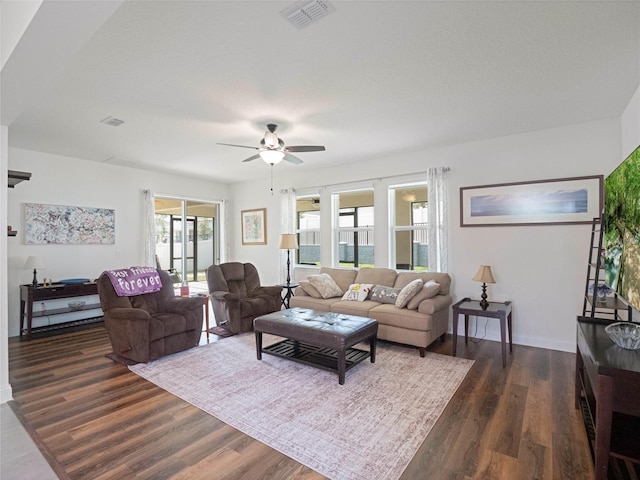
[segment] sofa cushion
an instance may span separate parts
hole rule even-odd
[[[432,316],[423,314],[414,310],[401,309],[393,305],[378,305],[370,310],[367,316],[375,319],[382,324],[414,330],[430,330],[432,323]]]
[[[347,290],[342,297],[342,300],[351,301],[359,301],[361,302],[367,299],[371,290],[373,286],[372,284],[351,284]]]
[[[424,284],[422,289],[409,301],[406,308],[412,310],[416,310],[422,301],[433,297],[439,293],[440,286],[436,281],[430,280]]]
[[[321,274],[309,276],[308,279],[311,284],[320,294],[322,298],[330,298],[344,295],[343,294],[343,291],[328,273],[321,273]]]
[[[375,307],[380,305],[378,302],[367,300],[360,302],[340,300],[331,304],[330,310],[331,312],[366,317],[370,317],[369,312]]]
[[[322,298],[322,296],[315,287],[313,287],[309,281],[305,280],[299,282],[299,286],[303,289],[305,293],[314,298]]]
[[[393,286],[396,281],[397,273],[395,270],[384,268],[375,268],[365,267],[358,270],[354,283],[366,283],[376,285],[384,285]]]
[[[341,301],[340,297],[336,297],[325,299],[312,297],[305,295],[298,296],[292,296],[289,302],[290,308],[305,308],[320,311],[331,311],[332,304]],[[348,302],[355,304],[360,304],[360,302]]]
[[[326,267],[321,267],[319,274],[325,273],[329,274],[336,284],[340,287],[341,291],[340,295],[348,289],[350,284],[357,283],[371,283],[373,282],[356,281],[355,279],[358,271],[354,269],[345,269]]]
[[[370,300],[380,303],[389,304],[395,304],[397,297],[401,290],[400,288],[396,289],[392,287],[381,285],[375,285],[371,291]]]
[[[417,278],[409,283],[404,287],[402,289],[398,295],[395,304],[398,308],[402,308],[406,307],[410,300],[422,289],[424,283],[421,278]]]

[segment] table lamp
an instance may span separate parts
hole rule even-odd
[[[278,249],[287,249],[287,277],[286,282],[287,286],[290,285],[290,249],[298,249],[297,234],[281,234]]]
[[[478,282],[482,282],[482,292],[481,296],[480,307],[485,311],[489,305],[489,302],[487,301],[486,286],[487,283],[494,284],[496,283],[491,271],[491,267],[486,265],[481,265],[478,271],[472,280]]]
[[[33,288],[37,288],[38,284],[37,275],[37,269],[42,269],[46,268],[45,264],[41,257],[37,256],[29,256],[26,261],[24,267],[28,269],[33,269],[33,280],[32,282]]]

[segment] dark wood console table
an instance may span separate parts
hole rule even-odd
[[[640,463],[640,351],[625,350],[617,346],[605,332],[605,326],[614,322],[586,317],[578,317],[575,392],[575,408],[581,409],[594,460],[596,480],[607,480],[609,456]]]
[[[20,336],[26,334],[27,341],[31,340],[32,333],[36,330],[42,330],[48,328],[32,328],[33,317],[51,316],[79,311],[67,307],[63,308],[57,308],[40,312],[34,312],[33,307],[35,302],[65,298],[88,296],[89,295],[97,295],[97,284],[93,282],[78,284],[55,284],[45,287],[40,285],[35,289],[32,284],[20,285]],[[97,304],[85,305],[81,310],[93,310],[101,308],[98,302]],[[102,318],[101,312],[99,316],[93,316],[87,318]]]
[[[512,354],[512,308],[510,300],[504,303],[496,302],[490,302],[487,308],[483,309],[480,305],[480,301],[464,298],[452,306],[453,314],[453,349],[452,354],[456,357],[458,324],[458,316],[463,313],[465,320],[465,343],[468,343],[468,328],[470,315],[490,318],[496,318],[500,320],[500,324],[503,368],[506,366],[506,330],[508,330],[509,342],[509,350]]]

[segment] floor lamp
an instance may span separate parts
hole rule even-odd
[[[290,281],[290,249],[298,249],[297,234],[281,234],[278,249],[287,249],[287,272],[286,285],[289,286],[291,282]]]

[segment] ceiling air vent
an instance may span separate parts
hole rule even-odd
[[[300,29],[304,28],[321,18],[335,11],[335,7],[326,1],[320,0],[315,0],[311,1],[307,0],[303,0],[281,11],[281,15],[297,28]]]
[[[124,121],[113,117],[112,116],[108,116],[99,122],[111,126],[116,127],[121,125],[125,122]]]

